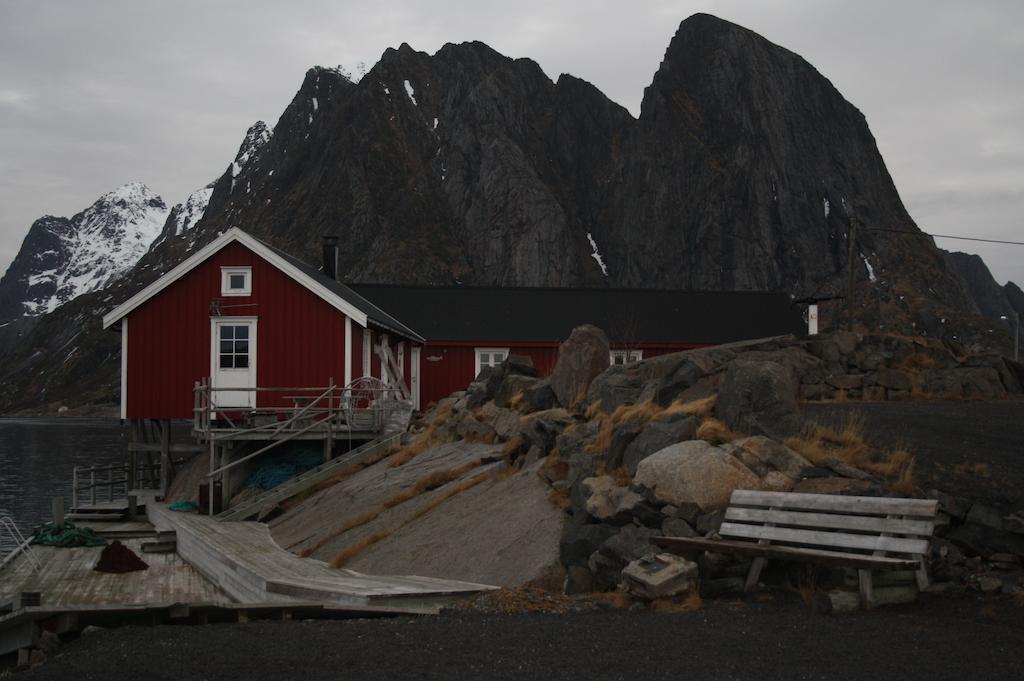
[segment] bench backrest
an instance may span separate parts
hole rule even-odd
[[[723,538],[744,539],[766,543],[810,547],[826,550],[876,554],[902,554],[917,556],[926,554],[938,507],[938,501],[917,499],[866,497],[736,490],[733,494],[719,533]]]

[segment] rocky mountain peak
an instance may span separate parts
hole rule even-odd
[[[272,132],[265,122],[261,121],[256,121],[247,131],[234,160],[234,165],[236,169],[235,176],[239,172],[272,137]]]
[[[141,182],[132,182],[104,194],[89,207],[70,218],[46,216],[33,223],[17,255],[0,283],[0,320],[12,319],[23,315],[34,316],[50,312],[75,297],[106,286],[126,273],[142,256],[161,232],[169,212],[164,200]]]

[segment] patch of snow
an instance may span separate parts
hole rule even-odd
[[[318,99],[316,96],[311,99],[313,110],[315,113],[318,109]]]
[[[828,198],[823,198],[824,215],[827,220],[830,214],[830,203]]]
[[[593,257],[601,269],[602,273],[606,278],[608,275],[607,267],[604,262],[597,245],[591,233],[588,231],[587,236],[588,240],[592,249],[591,257]]]
[[[865,255],[861,252],[860,256],[866,268],[870,282],[876,282],[877,280],[874,269],[869,261]]]
[[[390,96],[390,91],[388,87],[382,83],[383,90],[385,94],[386,95]]]
[[[30,276],[27,280],[27,286],[31,287],[54,280],[54,276],[57,272],[57,269],[49,269]]]
[[[307,125],[308,124],[312,124],[313,120],[313,117],[311,113],[308,117]]]
[[[170,212],[163,200],[142,183],[134,182],[101,196],[92,206],[73,217],[73,230],[62,238],[66,261],[60,264],[57,269],[38,273],[29,279],[30,283],[53,282],[55,292],[47,296],[22,302],[28,316],[51,312],[64,303],[81,295],[104,287],[135,265],[161,232]]]
[[[433,118],[433,124],[432,129],[436,130],[438,126],[438,118],[434,117],[436,118]]]
[[[408,96],[414,105],[418,105],[417,101],[414,95],[414,90],[409,80],[404,80],[403,84]]]
[[[175,219],[173,237],[183,234],[192,228],[203,216],[213,192],[213,186],[209,185],[190,194],[182,204],[178,204]]]

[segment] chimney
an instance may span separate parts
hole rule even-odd
[[[325,275],[335,280],[339,279],[339,260],[338,237],[333,235],[326,235],[322,237],[322,245],[323,271]]]

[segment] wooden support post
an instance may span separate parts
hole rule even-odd
[[[767,561],[764,557],[756,557],[753,561],[749,570],[744,587],[744,592],[752,592],[757,586],[760,574]]]
[[[72,498],[72,509],[77,511],[78,505],[78,466],[74,466],[73,471]]]
[[[62,496],[54,496],[52,499],[52,514],[54,527],[59,530],[64,527],[64,500]]]
[[[90,469],[90,481],[91,503],[94,507],[96,504],[96,476],[95,469]]]
[[[870,609],[874,607],[874,601],[872,579],[872,574],[870,570],[866,569],[858,569],[858,574],[859,590],[862,604],[865,609]]]
[[[927,571],[927,565],[924,556],[918,556],[919,568],[915,572],[915,577],[919,591],[924,591],[929,587],[930,583]]]
[[[160,454],[161,458],[160,465],[159,488],[160,499],[162,499],[166,496],[170,480],[170,420],[162,420],[160,423],[161,427],[160,432]]]

